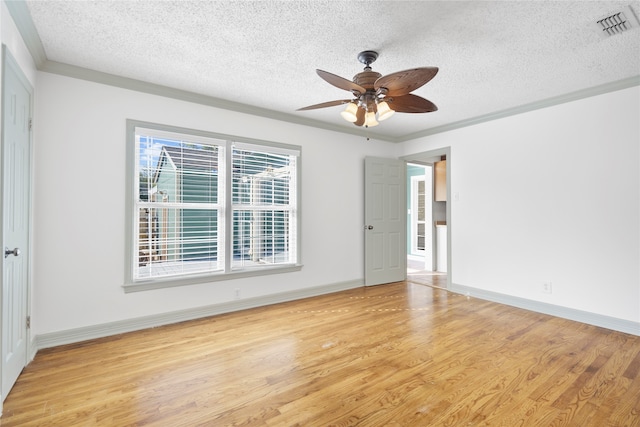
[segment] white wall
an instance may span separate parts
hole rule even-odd
[[[447,146],[451,146],[451,194],[458,193],[459,201],[451,200],[452,284],[640,323],[640,87],[618,91],[423,138],[403,144],[404,156]],[[541,286],[544,281],[552,281],[552,294],[541,293]]]
[[[51,74],[40,72],[37,77],[35,178],[34,271],[34,300],[33,327],[36,334],[43,334],[233,301],[235,289],[240,289],[242,299],[313,287],[363,280],[363,157],[367,155],[392,157],[397,145],[261,118]],[[298,272],[131,293],[123,293],[125,233],[125,122],[128,118],[302,146],[302,243],[303,269]]]

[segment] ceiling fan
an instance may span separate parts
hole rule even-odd
[[[397,72],[384,76],[377,72],[372,71],[371,65],[377,58],[379,54],[375,51],[368,50],[358,53],[358,60],[365,65],[364,70],[354,76],[352,81],[322,70],[316,69],[317,74],[323,79],[334,86],[351,92],[355,98],[331,101],[300,108],[298,111],[310,110],[346,104],[346,108],[341,114],[343,118],[357,126],[371,127],[380,124],[377,122],[387,119],[396,112],[409,113],[424,113],[436,111],[437,106],[425,98],[409,93],[430,81],[438,72],[438,67],[421,67]]]

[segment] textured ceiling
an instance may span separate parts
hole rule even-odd
[[[600,36],[596,21],[629,5],[638,17],[640,10],[639,1],[189,1],[26,1],[47,60],[143,81],[287,114],[279,117],[310,119],[353,130],[355,126],[341,119],[340,106],[297,113],[296,109],[307,105],[349,97],[349,93],[333,87],[315,75],[316,68],[350,79],[363,68],[356,56],[362,50],[377,50],[380,55],[372,70],[385,74],[416,67],[438,66],[438,76],[414,93],[433,101],[440,110],[426,114],[398,114],[369,131],[375,136],[398,138],[606,84],[640,76],[640,30],[635,17],[629,17],[637,28],[607,38]]]

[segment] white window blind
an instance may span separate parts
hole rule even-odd
[[[219,173],[224,171],[224,145],[212,139],[195,138],[166,132],[162,136],[140,128],[136,134],[138,175],[137,214],[139,219],[136,250],[135,279],[147,279],[194,274],[220,270],[224,264],[224,252],[220,235],[223,195],[219,187]]]
[[[296,249],[295,245],[296,223],[295,219],[296,213],[296,158],[295,154],[286,154],[283,150],[279,151],[237,144],[233,148],[232,162],[233,166],[232,188],[233,222],[233,268],[249,268],[263,265],[286,264],[296,263]]]
[[[228,141],[205,136],[139,126],[134,128],[135,151],[132,283],[197,275],[226,274],[246,270],[255,270],[297,264],[297,162],[299,150],[287,146],[252,144]]]

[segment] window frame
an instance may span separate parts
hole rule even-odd
[[[427,216],[425,211],[425,220],[419,220],[419,207],[420,209],[419,199],[420,193],[419,188],[420,182],[424,183],[423,188],[424,186],[423,194],[426,198],[427,193],[426,188],[426,175],[415,175],[411,177],[411,184],[410,188],[411,194],[411,222],[410,227],[411,233],[411,237],[410,241],[411,245],[411,251],[410,255],[422,256],[426,256],[426,244],[428,239],[426,237],[427,229],[430,225],[430,221],[427,221]],[[420,249],[418,246],[419,237],[420,235],[418,230],[420,223],[424,224],[424,248]]]
[[[127,292],[131,292],[205,283],[234,279],[298,271],[302,269],[301,230],[301,158],[302,151],[300,146],[242,137],[130,119],[126,119],[126,182],[125,199],[125,275],[123,289]],[[134,278],[134,251],[137,246],[136,229],[137,207],[136,199],[138,180],[137,151],[135,135],[137,128],[145,128],[153,131],[187,135],[197,138],[211,138],[225,143],[224,149],[229,153],[224,159],[230,159],[234,143],[244,146],[264,147],[267,152],[271,149],[275,152],[286,151],[297,153],[295,165],[296,180],[294,184],[296,201],[293,214],[296,262],[263,267],[238,270],[226,269],[199,274],[141,279]],[[222,196],[224,215],[224,238],[225,258],[233,252],[233,225],[232,220],[234,206],[232,200],[232,167],[225,167],[224,180],[227,184],[221,189],[226,193]],[[225,261],[228,267],[229,262]]]

